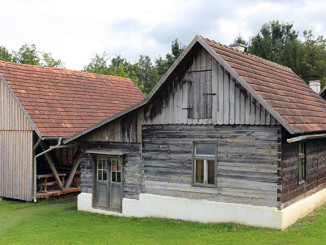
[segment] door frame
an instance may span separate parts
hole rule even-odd
[[[92,204],[93,208],[100,209],[116,211],[122,212],[122,200],[124,197],[124,159],[123,157],[124,153],[114,154],[109,154],[93,153],[91,158],[93,162],[93,193]],[[110,207],[110,192],[112,181],[111,164],[109,160],[110,158],[114,159],[118,159],[121,163],[121,205],[120,209]],[[109,182],[107,186],[108,186],[108,207],[98,206],[97,203],[98,192],[97,185],[98,187],[97,180],[98,182],[97,177],[98,173],[97,168],[98,163],[97,160],[100,159],[106,159],[108,162],[107,172],[108,174],[107,181]]]

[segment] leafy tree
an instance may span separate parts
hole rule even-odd
[[[11,62],[24,64],[39,65],[51,67],[60,67],[64,68],[64,64],[61,60],[57,60],[53,58],[51,53],[41,52],[37,51],[35,44],[26,44],[21,46],[17,52],[14,51],[10,52],[4,47],[0,45],[0,60],[8,61]]]
[[[0,46],[0,60],[7,61],[12,61],[13,56],[12,55],[4,46]]]
[[[40,60],[39,53],[36,49],[36,48],[35,44],[30,44],[32,45],[26,44],[20,47],[18,52],[14,52],[14,56],[13,61],[17,63],[26,64],[36,65],[40,65]]]
[[[248,42],[244,40],[241,34],[239,33],[237,37],[234,39],[234,43],[238,44],[242,44],[246,46],[248,45]]]
[[[51,53],[42,52],[42,63],[41,61],[42,66],[53,67],[59,67],[64,68],[64,64],[60,59],[56,60],[53,58]]]
[[[325,86],[326,80],[326,39],[322,36],[315,37],[312,33],[312,31],[307,31],[305,30],[303,34],[305,40],[302,42],[300,47],[302,56],[300,61],[302,68],[302,76],[304,80],[308,81],[317,79],[322,80],[322,82]]]
[[[83,71],[93,73],[104,74],[108,75],[109,73],[108,65],[107,63],[108,61],[107,54],[104,52],[102,56],[100,56],[97,54],[95,54],[95,57],[91,59],[91,62],[87,65],[84,67]]]
[[[164,75],[167,71],[172,65],[182,52],[184,51],[185,47],[185,46],[180,43],[179,43],[178,39],[174,39],[176,40],[172,41],[171,50],[171,55],[170,53],[166,54],[165,58],[162,58],[160,55],[158,59],[155,60],[155,61],[158,73],[160,76]]]
[[[155,64],[153,64],[149,56],[140,55],[139,59],[136,63],[132,63],[123,58],[119,55],[109,60],[105,52],[102,56],[99,56],[97,53],[88,65],[84,67],[83,71],[97,73],[102,74],[119,76],[129,78],[132,80],[145,95],[148,95],[153,88],[162,76],[170,67],[183,51],[185,47],[178,42],[178,38],[172,42],[171,53],[166,54],[165,58],[160,57],[155,60]]]
[[[137,71],[137,75],[140,83],[142,83],[144,87],[143,91],[145,95],[149,94],[159,80],[160,77],[158,73],[157,68],[153,65],[149,56],[145,56],[141,55],[137,63],[138,68]]]
[[[298,68],[296,66],[292,67],[295,62],[298,58],[299,53],[298,52],[298,32],[292,29],[294,24],[290,23],[282,23],[282,24],[278,21],[273,21],[263,25],[259,33],[255,36],[251,38],[248,48],[248,52],[269,60],[273,61],[286,66],[289,66],[294,69],[295,72],[298,72]]]

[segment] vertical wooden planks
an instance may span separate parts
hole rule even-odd
[[[218,95],[218,106],[219,110],[218,119],[218,124],[222,125],[224,122],[224,73],[225,71],[223,67],[219,64],[218,70],[219,68],[218,79],[218,90],[219,88]]]
[[[217,116],[219,112],[218,103],[218,68],[217,61],[214,59],[212,59],[212,74],[211,79],[212,89],[212,93],[216,95],[212,96],[212,122],[213,124],[217,124]]]
[[[235,81],[230,79],[230,99],[229,97],[230,101],[229,110],[230,110],[229,117],[230,117],[229,120],[229,124],[233,125],[235,122],[235,93],[236,95],[235,86]]]
[[[157,102],[153,102],[153,105],[156,109],[157,115],[154,116],[153,121],[148,120],[144,124],[205,124],[232,125],[236,124],[240,125],[244,124],[249,125],[274,125],[278,123],[273,119],[271,119],[271,115],[261,106],[247,90],[243,87],[206,51],[201,49],[194,55],[187,71],[181,71],[185,74],[179,73],[169,81],[166,89],[162,92],[162,96],[167,98],[166,105],[159,101],[165,101],[159,98]]]
[[[226,72],[224,72],[224,99],[223,104],[224,110],[224,114],[223,118],[224,120],[223,124],[229,124],[230,112],[229,108],[230,104],[230,75]]]

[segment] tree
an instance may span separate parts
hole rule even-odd
[[[178,42],[178,39],[175,39],[172,43],[171,49],[171,53],[166,54],[165,58],[160,57],[155,60],[155,64],[153,64],[149,56],[140,55],[139,59],[136,63],[132,63],[123,58],[119,55],[109,60],[105,52],[101,57],[97,53],[88,65],[84,67],[83,71],[97,73],[102,74],[119,76],[123,77],[130,78],[142,92],[147,96],[157,83],[163,74],[167,73],[166,72],[179,56],[185,48],[182,44]]]
[[[326,80],[326,39],[322,36],[315,37],[312,33],[312,31],[307,31],[305,30],[303,34],[305,40],[302,42],[300,47],[302,56],[300,61],[302,68],[302,78],[306,81],[320,79],[325,86]]]
[[[239,33],[237,37],[234,39],[234,43],[237,44],[242,44],[246,46],[248,45],[248,42],[244,40],[241,34]]]
[[[141,84],[143,84],[144,88],[143,93],[147,96],[154,87],[159,80],[160,77],[158,73],[157,68],[153,65],[149,56],[145,56],[141,55],[137,63],[138,69],[137,68],[137,73],[138,79]]]
[[[176,40],[172,41],[171,50],[171,55],[170,53],[166,54],[165,58],[162,58],[160,55],[159,58],[155,60],[156,66],[158,73],[160,76],[164,75],[167,71],[172,65],[182,52],[184,51],[185,47],[185,46],[180,43],[179,43],[178,39],[174,39]]]
[[[8,62],[12,61],[13,56],[12,55],[4,46],[0,46],[0,60],[6,61],[10,61]]]
[[[0,46],[0,60],[8,61],[11,62],[24,64],[39,65],[50,67],[59,67],[64,68],[64,64],[59,58],[58,60],[54,59],[51,53],[41,52],[37,51],[35,44],[26,44],[21,46],[17,52],[14,51],[10,52],[3,46]]]
[[[290,66],[297,57],[298,41],[298,32],[292,29],[294,24],[290,23],[282,23],[281,25],[279,21],[273,21],[263,25],[260,31],[257,35],[251,38],[248,48],[248,52],[269,60],[276,62],[283,65]]]
[[[95,54],[95,57],[91,59],[91,62],[87,65],[86,65],[82,71],[93,73],[104,74],[108,75],[109,74],[108,63],[107,65],[108,60],[107,55],[105,52],[101,55],[103,56],[99,56],[98,54]]]
[[[13,61],[17,63],[26,64],[36,65],[40,65],[40,60],[39,53],[36,49],[36,48],[35,44],[30,44],[32,45],[26,44],[20,47],[18,52],[14,52],[14,56]]]
[[[42,60],[41,64],[42,66],[53,67],[57,67],[64,68],[64,64],[60,59],[56,60],[53,58],[51,53],[42,52]]]

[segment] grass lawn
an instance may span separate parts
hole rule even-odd
[[[149,218],[128,218],[109,216],[84,212],[77,212],[76,207],[76,198],[43,201],[37,204],[14,201],[0,201],[0,244],[242,244],[326,244],[326,205],[314,213],[302,219],[283,232],[269,229],[257,228],[227,223],[213,224],[205,224],[167,219]]]

